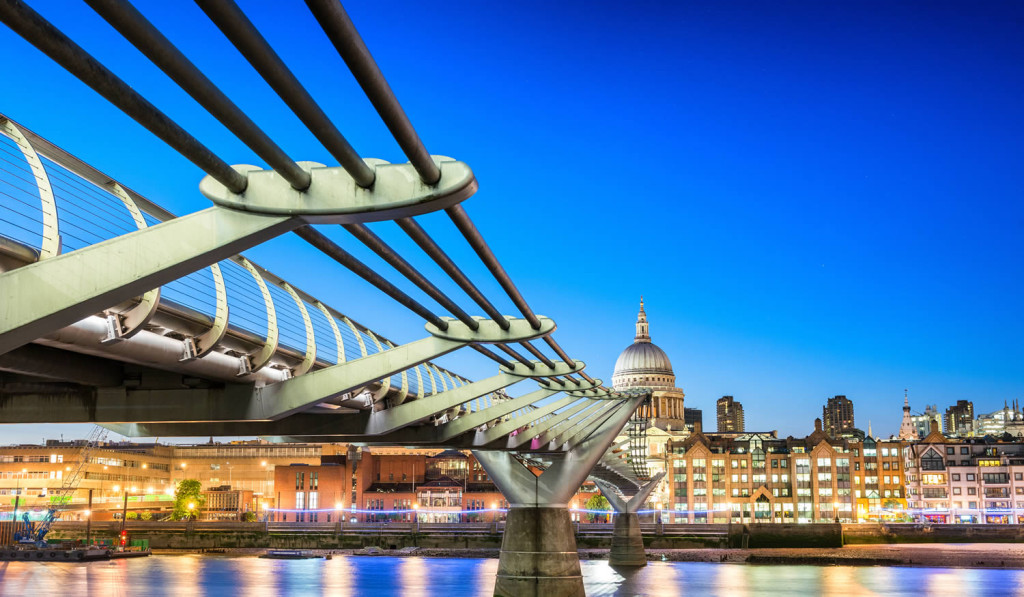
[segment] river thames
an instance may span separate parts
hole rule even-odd
[[[236,557],[186,554],[83,564],[0,562],[0,596],[51,595],[101,595],[105,597],[144,595],[313,595],[431,596],[492,595],[497,559],[337,556],[330,560],[264,560],[252,556]],[[1024,570],[940,568],[720,564],[695,562],[652,562],[649,566],[624,576],[611,569],[605,560],[582,562],[587,595],[713,595],[733,597],[775,595],[871,596],[878,595],[1024,596]]]

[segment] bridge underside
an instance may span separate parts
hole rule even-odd
[[[320,441],[472,449],[512,505],[496,590],[498,594],[583,594],[566,504],[589,474],[614,484],[624,496],[642,492],[636,453],[613,440],[647,396],[646,391],[614,392],[593,377],[554,340],[555,321],[534,313],[461,204],[478,190],[468,164],[428,152],[346,13],[337,0],[306,0],[310,9],[410,162],[396,164],[359,155],[239,8],[231,2],[199,3],[206,14],[340,165],[294,161],[133,6],[114,0],[90,0],[91,7],[260,158],[268,167],[228,164],[31,8],[16,0],[0,4],[0,20],[207,173],[198,187],[213,206],[179,218],[10,119],[0,115],[0,187],[17,201],[0,203],[0,221],[22,223],[0,231],[0,423],[95,423],[129,436],[265,436],[280,441]],[[289,232],[426,321],[413,342],[395,343],[248,259],[242,252]],[[504,293],[489,298],[416,218],[442,211]],[[436,359],[467,347],[498,365],[494,376],[474,382],[433,363]],[[369,224],[389,221],[419,250],[400,253]],[[371,267],[342,247],[355,241],[388,266]],[[437,285],[455,286],[470,311]],[[525,381],[531,388],[515,397],[507,389]],[[513,306],[519,316],[505,315],[492,300]],[[422,273],[425,266],[444,273],[435,279]],[[397,274],[409,293],[389,281]]]

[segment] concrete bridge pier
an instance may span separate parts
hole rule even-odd
[[[573,526],[567,504],[613,441],[636,407],[638,399],[626,401],[588,437],[567,451],[550,466],[539,474],[526,467],[511,453],[500,451],[474,451],[475,456],[510,504],[501,549],[494,594],[503,597],[585,597],[584,587]]]
[[[618,494],[610,484],[601,480],[594,480],[615,511],[613,534],[609,562],[612,567],[640,567],[648,565],[639,520],[638,511],[664,476],[665,472],[660,472],[644,485],[637,494],[628,499]]]

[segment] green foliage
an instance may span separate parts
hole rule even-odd
[[[138,512],[131,511],[133,512],[127,512],[126,517],[127,520],[136,520],[140,517]]]
[[[244,522],[257,522],[258,518],[256,512],[247,511],[242,514],[241,519]]]
[[[152,512],[146,511],[139,514],[139,518],[140,520],[147,521],[152,520],[153,516]]]
[[[602,510],[611,511],[611,505],[601,493],[596,493],[585,502],[584,509],[589,510]],[[588,522],[594,522],[599,519],[600,522],[608,522],[608,515],[595,514],[591,513],[587,513],[586,518]]]
[[[186,520],[190,518],[194,519],[198,517],[200,511],[205,504],[205,498],[202,494],[201,483],[195,479],[185,479],[180,482],[175,491],[174,507],[172,515],[172,520]],[[192,508],[188,508],[191,504]]]

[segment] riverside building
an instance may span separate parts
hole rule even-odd
[[[831,522],[855,522],[878,517],[884,507],[903,509],[906,505],[903,483],[902,441],[877,441],[869,437],[860,442],[849,438],[836,439],[826,435],[818,418],[813,433],[805,438],[777,438],[769,434],[706,434],[698,430],[687,438],[669,442],[672,494],[672,522],[717,523],[787,522],[792,523]]]
[[[957,523],[1024,524],[1024,443],[997,441],[991,437],[977,438],[948,438],[939,432],[937,424],[933,424],[931,433],[921,441],[905,447],[908,504],[912,512],[920,519],[935,523]]]
[[[494,509],[507,507],[507,502],[472,455],[453,450],[421,450],[384,447],[349,451],[346,456],[325,458],[320,465],[293,465],[275,469],[275,485],[280,506],[271,513],[270,520],[289,522],[383,521],[456,522],[479,519],[483,522],[502,517]]]
[[[101,519],[120,516],[127,496],[128,512],[147,512],[156,516],[166,516],[172,508],[174,489],[182,479],[196,479],[209,493],[208,504],[218,518],[225,518],[231,503],[241,512],[274,508],[274,468],[292,463],[319,464],[323,455],[344,453],[346,447],[330,444],[275,444],[258,441],[188,445],[139,444],[127,442],[109,442],[86,450],[85,441],[48,441],[45,446],[29,445],[0,447],[0,515],[12,514],[16,497],[19,510],[46,511],[67,476],[82,466],[78,482],[62,515],[65,519],[82,519],[90,508],[94,518]]]

